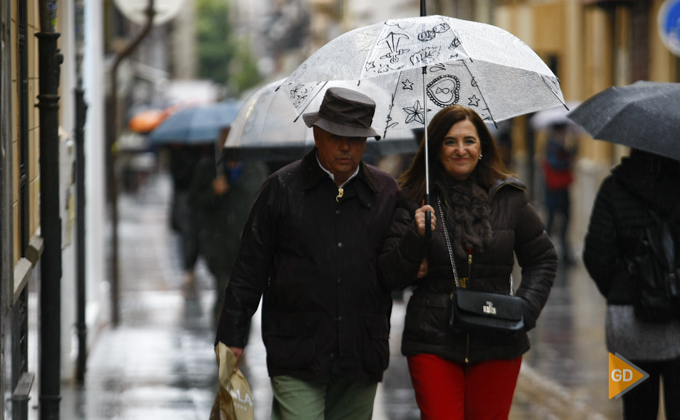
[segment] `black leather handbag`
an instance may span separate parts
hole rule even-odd
[[[450,327],[454,332],[467,332],[488,333],[512,337],[524,328],[522,301],[520,297],[512,295],[513,291],[512,276],[510,276],[510,295],[478,291],[461,288],[458,277],[452,249],[442,209],[440,198],[438,196],[438,205],[453,273],[455,285],[447,303],[447,314]]]

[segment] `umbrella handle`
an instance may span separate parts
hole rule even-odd
[[[432,237],[431,224],[431,213],[428,209],[425,213],[425,239],[428,240]],[[425,205],[430,205],[430,196],[428,192],[425,196]]]

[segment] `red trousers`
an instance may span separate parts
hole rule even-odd
[[[408,358],[408,366],[418,405],[421,412],[421,420],[487,420],[508,419],[509,412],[521,364],[521,357],[510,360],[492,360],[466,365],[448,361],[432,354],[420,354]]]

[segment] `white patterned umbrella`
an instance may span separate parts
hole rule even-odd
[[[495,26],[436,15],[389,20],[348,32],[329,42],[312,55],[293,72],[281,87],[293,104],[298,115],[304,113],[313,99],[319,95],[329,81],[355,82],[355,90],[378,87],[389,94],[389,100],[374,99],[377,104],[376,115],[382,114],[381,109],[387,107],[385,120],[381,122],[374,119],[374,126],[384,125],[383,138],[389,138],[388,131],[427,127],[428,114],[456,103],[472,108],[486,121],[494,123],[523,114],[565,104],[557,78],[535,52],[512,34]],[[425,203],[429,205],[429,158],[428,133],[425,129],[425,170],[426,188]],[[421,0],[421,14],[425,9]]]
[[[306,126],[302,118],[297,118],[295,110],[290,104],[282,90],[278,89],[284,80],[280,80],[268,84],[258,89],[248,97],[239,111],[226,138],[223,151],[225,158],[232,160],[292,160],[299,159],[314,146],[313,130]],[[414,153],[418,146],[413,132],[407,130],[397,133],[389,138],[378,141],[371,139],[367,142],[366,155],[372,156],[394,153]],[[389,101],[389,95],[377,88],[367,91],[365,85],[365,91],[376,101]],[[322,100],[324,91],[311,101],[310,110],[318,110]],[[386,119],[388,109],[382,108],[374,117],[374,121],[382,122]],[[343,82],[331,82],[326,85],[324,90],[330,87],[352,87]],[[378,130],[384,130],[384,125],[373,125]]]
[[[311,100],[318,95],[328,81],[354,82],[354,89],[361,91],[364,85],[377,86],[389,93],[388,103],[376,101],[379,106],[388,107],[387,117],[383,124],[385,137],[390,137],[387,131],[423,127],[425,120],[425,107],[429,113],[453,104],[460,104],[474,109],[485,121],[496,122],[523,114],[564,104],[558,79],[532,49],[512,34],[495,26],[441,16],[428,16],[389,20],[345,33],[328,43],[311,56],[290,75],[282,86],[299,115],[306,111]]]

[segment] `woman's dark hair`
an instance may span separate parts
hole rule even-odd
[[[443,109],[436,114],[428,126],[428,137],[430,164],[430,178],[435,173],[444,171],[440,156],[441,147],[447,134],[453,125],[464,120],[470,120],[476,128],[481,144],[482,158],[478,163],[471,176],[475,176],[482,187],[488,189],[496,179],[505,179],[511,175],[507,170],[497,149],[492,136],[480,116],[472,109],[458,105],[453,105]],[[419,203],[425,195],[425,143],[423,140],[410,166],[399,178],[400,187],[405,191],[408,198]]]

